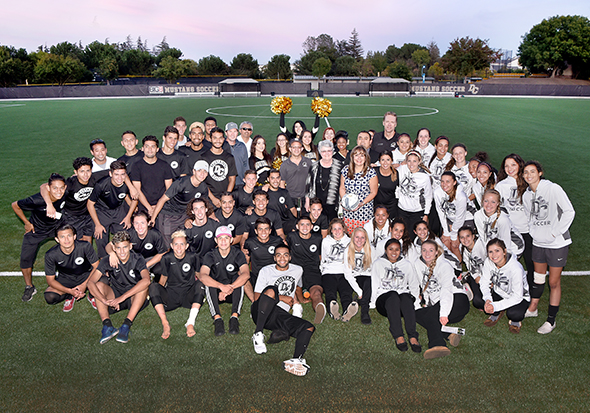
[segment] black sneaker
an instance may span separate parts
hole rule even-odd
[[[269,344],[273,344],[278,343],[282,341],[287,341],[291,338],[290,337],[289,333],[285,330],[277,329],[278,330],[273,330],[267,342]]]
[[[361,323],[365,325],[368,325],[372,324],[372,321],[368,310],[364,311],[361,311]]]
[[[214,332],[215,336],[221,336],[225,334],[225,329],[224,322],[222,318],[219,318],[214,320]]]
[[[38,292],[37,291],[34,285],[30,286],[26,286],[22,297],[22,301],[25,302],[31,301],[33,296],[34,295]]]
[[[229,333],[234,335],[239,334],[239,321],[237,317],[232,316],[229,321]]]

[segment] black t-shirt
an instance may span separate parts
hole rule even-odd
[[[92,264],[98,261],[98,257],[91,244],[87,242],[74,240],[74,250],[70,254],[66,254],[61,250],[60,245],[56,245],[49,250],[45,256],[45,275],[50,276],[55,276],[57,281],[64,285],[78,285],[86,279],[92,269]],[[63,280],[71,281],[69,283]]]
[[[150,205],[155,206],[160,198],[166,192],[165,180],[173,179],[173,172],[168,164],[164,160],[157,158],[155,164],[149,164],[143,159],[136,162],[130,175],[130,180],[133,182],[141,182],[141,191],[142,191]]]
[[[139,238],[139,236],[135,228],[130,228],[128,232],[131,238],[132,250],[142,255],[147,261],[152,257],[158,254],[161,254],[165,252],[169,249],[161,233],[156,229],[149,229],[144,239]]]
[[[208,188],[205,182],[201,182],[196,188],[192,183],[191,176],[185,176],[175,180],[165,193],[165,195],[170,199],[163,206],[162,210],[173,215],[181,215],[186,213],[187,206],[193,199],[202,198],[208,199]]]
[[[255,237],[255,224],[257,219],[261,217],[265,217],[269,219],[271,223],[272,234],[276,235],[277,230],[282,229],[282,220],[277,212],[267,207],[266,213],[263,215],[259,215],[253,210],[251,215],[245,215],[245,219],[247,228],[247,232],[249,233],[249,237]]]
[[[254,207],[253,198],[253,192],[251,193],[245,192],[243,184],[235,189],[232,193],[235,201],[235,208],[239,210],[240,212],[244,213],[248,207]]]
[[[266,243],[262,243],[257,237],[252,237],[247,239],[244,244],[244,249],[248,250],[250,258],[251,268],[251,272],[255,278],[257,277],[259,272],[262,267],[275,263],[274,258],[275,248],[280,245],[285,245],[280,237],[271,235]]]
[[[246,259],[243,253],[237,247],[231,247],[229,253],[225,258],[221,256],[218,247],[209,252],[204,256],[202,265],[209,268],[211,278],[223,284],[230,284],[238,278],[239,274],[239,270],[242,265],[247,265]]]
[[[156,155],[158,158],[167,162],[172,170],[174,180],[184,174],[187,175],[192,175],[192,165],[189,169],[188,160],[185,154],[175,150],[172,154],[168,155],[163,152],[163,150],[159,150]]]
[[[291,221],[295,219],[290,209],[296,206],[295,205],[289,193],[286,189],[280,188],[276,191],[274,191],[269,189],[268,193],[269,197],[269,203],[268,208],[272,209],[278,212],[283,222]]]
[[[208,141],[204,140],[203,142],[203,146],[200,150],[196,151],[190,147],[186,146],[179,147],[181,148],[177,149],[187,157],[187,163],[190,171],[192,171],[188,175],[192,174],[193,167],[196,162],[201,159],[202,155],[210,149],[212,145]]]
[[[321,213],[317,220],[314,222],[312,222],[312,228],[311,232],[315,234],[319,234],[321,237],[321,231],[324,230],[328,230],[329,226],[329,224],[327,216],[322,213]],[[310,215],[310,219],[314,219],[311,217]]]
[[[103,210],[114,210],[122,206],[125,201],[125,197],[129,194],[129,189],[124,182],[122,186],[118,187],[112,184],[110,176],[107,176],[96,183],[94,190],[90,196],[89,200],[95,202],[96,209]]]
[[[300,237],[299,232],[295,231],[287,234],[287,242],[291,249],[292,263],[300,266],[304,268],[304,272],[313,272],[319,274],[320,272],[319,266],[320,268],[321,247],[322,239],[321,235],[311,233],[311,237],[308,239],[304,239]]]
[[[393,138],[389,140],[384,137],[384,131],[375,133],[373,139],[371,149],[377,153],[377,155],[384,151],[388,150],[392,152],[398,148],[397,142],[400,136],[398,132],[395,132]]]
[[[210,150],[202,155],[202,159],[208,163],[209,167],[209,173],[206,180],[207,185],[215,197],[219,198],[221,194],[227,190],[230,176],[237,176],[237,171],[234,158],[232,154],[225,151],[218,155],[215,154]]]
[[[119,262],[116,268],[110,266],[108,256],[102,259],[101,260],[98,266],[98,271],[109,278],[111,287],[116,290],[121,294],[123,294],[135,286],[141,279],[141,271],[147,268],[145,259],[141,255],[130,250],[130,256],[126,263]]]
[[[243,235],[247,231],[245,219],[243,214],[239,211],[234,209],[232,214],[226,218],[223,214],[222,210],[218,209],[215,213],[216,218],[219,220],[219,226],[226,226],[232,231],[232,235],[234,238],[239,235]]]
[[[187,236],[187,240],[190,246],[190,250],[196,253],[200,256],[202,256],[209,251],[216,247],[215,236],[215,232],[219,225],[218,223],[211,219],[207,219],[207,222],[202,226],[193,225],[190,229],[184,229]]]
[[[55,236],[54,231],[62,224],[62,219],[55,219],[46,216],[46,203],[40,193],[21,200],[17,202],[18,206],[24,211],[31,211],[29,219],[30,223],[34,226],[35,233],[42,234],[46,234],[49,236]],[[65,205],[65,200],[62,198],[52,203],[57,213],[61,213]]]
[[[92,193],[96,182],[94,174],[93,174],[86,185],[81,184],[77,176],[69,177],[66,181],[67,189],[64,198],[65,202],[64,211],[71,216],[88,215],[87,205],[87,201]]]
[[[375,169],[378,180],[378,185],[379,185],[377,194],[374,200],[374,205],[384,205],[387,209],[390,215],[390,218],[393,218],[397,216],[397,208],[398,200],[395,193],[399,183],[398,179],[392,182],[391,176],[382,176],[378,167]]]
[[[162,275],[167,277],[167,287],[174,289],[183,289],[192,287],[196,283],[195,273],[199,271],[201,266],[199,256],[192,252],[186,251],[184,258],[180,259],[176,258],[173,251],[170,251],[163,256],[161,261]]]

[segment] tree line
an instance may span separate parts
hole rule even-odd
[[[95,41],[85,46],[66,41],[50,47],[40,46],[37,51],[29,53],[23,48],[0,45],[0,86],[7,87],[23,83],[36,84],[50,83],[62,85],[66,83],[99,81],[108,83],[122,76],[141,76],[163,78],[171,82],[185,76],[197,75],[210,76],[244,76],[259,79],[290,79],[294,74],[320,77],[329,76],[388,76],[407,79],[424,74],[437,80],[453,80],[475,75],[486,75],[490,64],[500,58],[500,52],[490,47],[487,40],[464,37],[453,40],[442,57],[436,42],[432,41],[426,45],[406,43],[399,47],[392,44],[385,50],[364,52],[358,32],[354,29],[348,39],[337,40],[325,33],[316,37],[310,36],[302,43],[303,51],[299,59],[295,60],[292,71],[291,57],[285,54],[276,54],[263,66],[250,53],[240,53],[228,64],[216,55],[205,56],[198,61],[184,58],[181,50],[170,46],[165,38],[150,50],[140,36],[134,42],[129,35],[124,43],[115,43]],[[590,61],[590,21],[584,16],[556,16],[542,21],[523,36],[519,51],[521,64],[531,73],[546,73],[554,76],[570,66],[575,76],[588,78]]]

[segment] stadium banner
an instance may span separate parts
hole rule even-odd
[[[433,83],[411,84],[411,91],[419,95],[424,94],[449,94],[451,93],[461,95],[501,95],[508,96],[512,95],[519,96],[590,96],[590,86],[578,85],[542,85],[520,84],[516,81],[512,84],[489,84],[482,82],[467,84]]]

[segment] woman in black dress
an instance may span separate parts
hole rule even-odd
[[[378,192],[373,205],[383,205],[387,208],[389,215],[389,219],[392,220],[398,216],[398,201],[395,193],[398,186],[398,180],[397,171],[392,167],[393,157],[391,151],[385,151],[381,153],[379,158],[380,166],[375,168],[377,175],[379,186]]]

